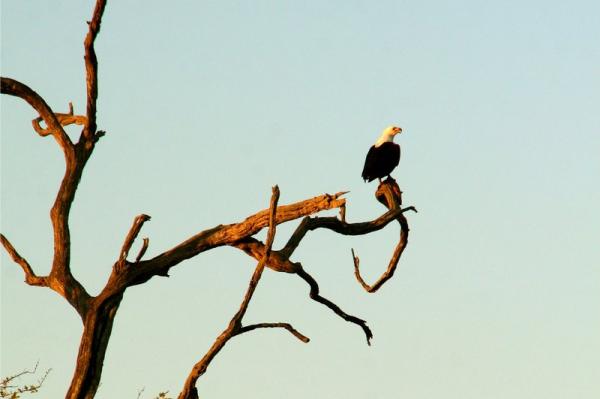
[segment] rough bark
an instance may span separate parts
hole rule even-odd
[[[198,398],[196,384],[214,358],[233,337],[263,328],[279,328],[287,331],[304,343],[310,340],[287,322],[266,322],[243,326],[242,321],[265,267],[275,271],[295,274],[308,284],[310,298],[325,306],[342,319],[361,327],[369,344],[373,334],[365,321],[344,311],[332,301],[321,295],[318,283],[303,267],[301,263],[292,261],[291,256],[309,231],[322,228],[343,235],[363,235],[382,229],[395,219],[401,226],[400,240],[385,272],[373,286],[366,284],[360,275],[357,256],[352,252],[358,282],[368,291],[373,293],[391,278],[407,242],[408,226],[404,213],[414,207],[401,208],[401,192],[395,181],[389,179],[379,185],[376,196],[389,210],[374,220],[349,224],[345,218],[346,205],[345,192],[325,194],[287,205],[278,205],[279,189],[274,187],[269,208],[256,213],[239,222],[216,226],[199,232],[173,247],[150,259],[143,259],[150,240],[144,237],[142,248],[132,262],[128,260],[130,249],[150,216],[142,214],[136,217],[125,238],[106,284],[98,296],[91,296],[72,274],[70,260],[71,250],[69,215],[80,180],[97,142],[105,133],[97,129],[98,64],[94,44],[99,33],[106,0],[97,0],[84,42],[87,96],[85,116],[74,114],[72,103],[66,113],[56,113],[36,91],[15,79],[1,77],[1,93],[22,98],[39,114],[32,122],[32,127],[41,137],[52,136],[63,153],[65,160],[65,172],[50,212],[53,231],[54,249],[51,272],[46,276],[38,276],[30,264],[4,235],[0,233],[0,241],[14,262],[22,268],[26,283],[33,286],[48,287],[64,297],[80,316],[83,327],[75,371],[65,398],[72,399],[90,399],[94,397],[100,383],[105,355],[115,317],[125,292],[129,287],[145,283],[155,276],[167,276],[171,268],[190,258],[217,247],[226,246],[239,249],[258,261],[257,265],[239,309],[208,351],[192,368],[179,395],[180,399]],[[296,220],[302,220],[283,248],[273,251],[272,245],[277,225]],[[77,142],[73,142],[63,127],[72,124],[83,126]],[[324,217],[314,216],[323,210],[340,209],[340,217]],[[265,244],[254,236],[268,226],[268,235]]]

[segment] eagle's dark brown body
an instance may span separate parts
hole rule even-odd
[[[382,178],[388,176],[399,163],[400,157],[400,146],[392,141],[382,143],[378,148],[374,144],[369,150],[365,162],[362,174],[364,180],[369,182],[377,178],[381,179]]]

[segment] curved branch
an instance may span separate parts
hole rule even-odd
[[[54,113],[57,119],[61,126],[67,126],[72,124],[83,125],[86,123],[87,119],[85,116],[79,115],[74,115],[73,107],[72,103],[69,103],[69,112],[65,114],[66,113]],[[40,122],[44,119],[41,117],[33,119],[32,124],[34,129],[39,135],[44,136],[51,134],[51,129],[47,128],[41,128]]]
[[[408,222],[402,213],[398,217],[398,221],[401,227],[400,238],[392,256],[385,271],[373,285],[370,285],[365,282],[361,275],[359,266],[360,260],[355,254],[353,249],[351,249],[355,271],[355,276],[358,281],[365,290],[370,293],[374,293],[386,282],[391,279],[395,271],[401,256],[407,244],[409,231]],[[416,211],[415,207],[409,207],[405,209]]]
[[[1,93],[10,95],[21,98],[32,106],[38,113],[47,125],[47,129],[42,129],[39,125],[39,118],[34,119],[32,123],[35,131],[42,136],[52,135],[66,154],[67,151],[72,152],[73,148],[73,144],[61,125],[60,121],[50,107],[40,95],[28,86],[16,80],[5,77],[1,77]]]

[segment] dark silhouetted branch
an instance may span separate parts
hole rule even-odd
[[[236,335],[237,335],[251,331],[261,328],[283,328],[287,330],[302,342],[307,343],[311,340],[310,339],[296,330],[291,324],[287,323],[257,323],[240,328]]]
[[[359,283],[367,292],[372,293],[376,292],[386,282],[393,276],[401,256],[407,244],[409,229],[408,223],[403,214],[400,214],[397,219],[401,227],[400,238],[392,256],[385,271],[373,285],[370,285],[365,282],[361,275],[359,266],[360,260],[355,254],[354,249],[351,249],[355,272],[355,276]],[[415,207],[409,207],[402,210],[405,211],[412,210],[416,212]]]
[[[366,321],[346,313],[337,305],[331,301],[321,296],[320,293],[319,286],[316,280],[301,267],[297,272],[298,275],[310,285],[310,292],[309,294],[310,298],[324,305],[346,321],[353,323],[361,327],[365,334],[368,345],[370,345],[373,337],[372,332],[366,323]]]

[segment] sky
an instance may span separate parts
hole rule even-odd
[[[492,399],[497,398],[600,398],[600,111],[600,3],[593,0],[549,1],[180,1],[167,5],[127,0],[108,3],[96,45],[99,62],[98,126],[105,132],[85,170],[71,213],[72,271],[90,293],[97,294],[104,285],[134,217],[142,212],[152,216],[140,235],[151,239],[147,257],[157,255],[196,233],[222,223],[233,223],[268,206],[272,185],[280,185],[282,205],[322,194],[348,190],[347,221],[366,221],[386,210],[372,197],[377,184],[365,184],[360,177],[365,154],[385,126],[401,125],[402,160],[393,174],[404,192],[404,205],[414,205],[420,213],[408,215],[411,236],[394,278],[375,294],[366,294],[354,279],[350,248],[358,252],[365,277],[371,282],[385,269],[399,234],[395,223],[372,235],[348,238],[325,231],[310,232],[293,256],[321,283],[321,293],[350,313],[367,320],[375,335],[372,347],[366,345],[362,331],[308,298],[308,288],[299,278],[266,270],[244,322],[286,321],[312,339],[305,345],[283,331],[260,331],[235,338],[220,353],[197,385],[201,397],[330,398]],[[168,278],[158,277],[127,291],[116,318],[97,398],[151,397],[168,389],[175,397],[189,372],[238,309],[256,262],[234,248],[217,248],[176,266]],[[79,113],[86,109],[83,41],[93,7],[93,1],[3,1],[1,7],[1,73],[33,87],[56,112],[66,112],[70,101]],[[49,211],[65,168],[61,151],[50,137],[40,138],[29,124],[37,115],[23,100],[2,95],[1,100],[1,230],[40,276],[49,272],[53,247]],[[53,368],[37,398],[63,397],[72,376],[82,325],[75,311],[54,291],[25,285],[22,270],[1,250],[1,376],[32,367]],[[296,224],[280,225],[274,248],[285,243]]]

